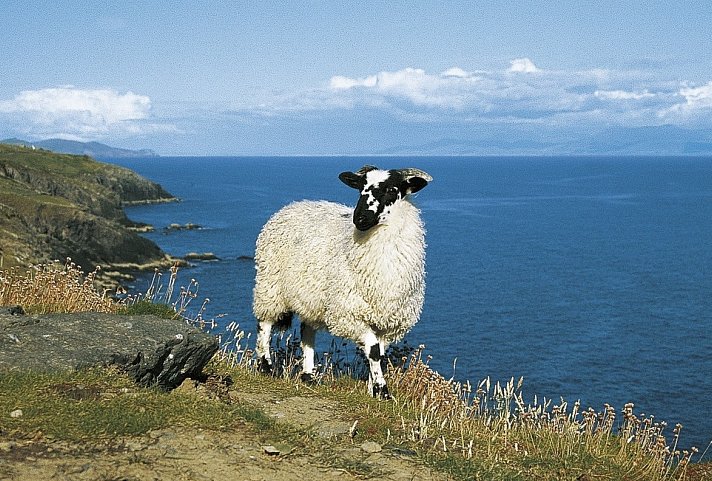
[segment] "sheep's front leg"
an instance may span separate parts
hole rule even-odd
[[[256,346],[256,350],[259,364],[258,368],[260,372],[268,374],[272,373],[272,365],[270,349],[271,333],[273,324],[265,321],[258,321],[257,330],[258,332]]]
[[[385,354],[385,343],[379,340],[373,331],[369,330],[362,338],[361,345],[365,353],[369,363],[369,376],[368,389],[373,397],[384,399],[391,399],[382,370],[381,362]]]
[[[302,355],[302,369],[301,380],[306,383],[311,383],[314,381],[313,374],[315,365],[314,356],[314,350],[316,330],[312,327],[302,321],[300,326]]]

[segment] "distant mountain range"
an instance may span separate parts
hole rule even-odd
[[[97,142],[83,142],[60,139],[49,139],[36,142],[30,142],[19,139],[13,138],[0,141],[0,143],[15,145],[20,145],[31,148],[33,147],[60,153],[79,155],[86,155],[97,159],[114,158],[145,157],[158,157],[157,153],[150,149],[132,150],[113,147]]]
[[[668,125],[640,127],[603,127],[587,130],[583,127],[564,131],[542,125],[537,127],[501,124],[494,126],[465,126],[433,132],[429,124],[392,125],[391,119],[376,115],[360,117],[356,119],[329,118],[329,125],[323,124],[324,137],[311,142],[314,137],[308,125],[294,125],[273,134],[282,136],[284,145],[297,145],[307,153],[354,155],[431,156],[451,155],[456,156],[512,156],[627,155],[638,156],[712,155],[712,127],[703,126],[695,129]],[[49,150],[54,152],[89,156],[100,160],[116,158],[157,157],[157,152],[148,149],[134,150],[113,147],[97,142],[80,142],[61,139],[52,139],[33,142],[12,138],[0,142]],[[343,140],[330,141],[334,130],[355,131],[370,129],[381,130],[392,129],[389,136],[373,135],[377,141],[372,144]],[[295,151],[251,152],[240,151],[242,155],[300,155]]]
[[[533,135],[531,131],[513,130],[509,133],[499,130],[492,132],[472,131],[458,138],[449,137],[421,144],[395,146],[375,153],[383,155],[556,155],[712,155],[712,129],[704,130],[690,130],[670,125],[645,127],[611,128],[587,134],[574,135],[576,139],[549,137],[544,133]]]

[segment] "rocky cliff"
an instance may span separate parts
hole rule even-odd
[[[122,206],[129,203],[170,201],[176,199],[159,185],[141,177],[128,169],[95,161],[90,157],[55,153],[18,146],[0,144],[0,262],[3,267],[7,267],[70,257],[86,270],[91,270],[97,265],[105,266],[115,264],[145,264],[165,259],[165,254],[152,242],[136,234],[131,228],[138,226],[126,217]]]

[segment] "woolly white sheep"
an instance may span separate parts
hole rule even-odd
[[[433,178],[419,169],[383,170],[368,165],[355,172],[343,172],[338,176],[341,181],[361,193],[355,209],[328,201],[299,201],[286,206],[271,217],[258,236],[255,255],[256,269],[253,310],[258,322],[257,353],[262,372],[271,372],[270,338],[273,325],[283,330],[290,326],[294,313],[300,318],[303,361],[301,379],[306,382],[312,381],[314,366],[314,343],[316,330],[324,328],[333,334],[356,342],[364,351],[369,362],[369,391],[374,397],[391,398],[380,366],[386,347],[404,336],[419,319],[424,299],[424,279],[425,253],[424,230],[419,211],[411,202],[410,195],[424,188]]]

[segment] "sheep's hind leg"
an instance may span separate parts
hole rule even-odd
[[[369,376],[368,389],[370,394],[374,397],[387,400],[391,398],[382,370],[381,364],[385,354],[385,343],[379,340],[373,332],[369,330],[362,338],[361,345],[365,353],[369,363]]]
[[[300,378],[302,381],[309,384],[314,382],[314,369],[315,365],[314,356],[314,349],[316,330],[311,326],[302,321],[300,327],[302,355],[302,372]]]
[[[257,335],[256,350],[259,364],[258,367],[259,372],[267,374],[271,374],[273,370],[270,350],[271,334],[273,324],[265,321],[258,321],[257,330]]]
[[[278,314],[275,322],[264,321],[258,319],[258,324],[257,329],[258,333],[256,347],[259,365],[258,368],[260,372],[268,374],[274,374],[273,366],[270,349],[272,327],[275,327],[282,331],[289,329],[293,318],[293,313],[289,311]]]

